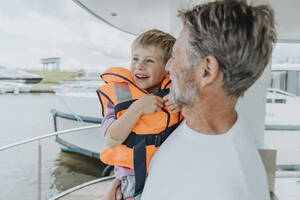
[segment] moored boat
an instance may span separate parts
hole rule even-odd
[[[72,82],[64,82],[57,86],[53,86],[54,91],[57,98],[56,103],[56,107],[51,111],[54,121],[54,129],[55,131],[95,124],[100,124],[102,119],[100,118],[101,114],[101,107],[95,90],[104,82],[99,80],[100,72],[94,72],[89,75],[76,80]],[[85,130],[84,135],[80,132],[75,132],[71,134],[56,137],[56,142],[60,144],[62,151],[77,153],[94,158],[99,159],[99,152],[104,149],[105,146],[101,132],[99,129],[92,129],[90,130]]]
[[[24,81],[25,83],[34,84],[38,83],[45,77],[35,74],[29,73],[23,70],[21,70],[13,69],[2,66],[0,66],[0,80],[7,81]]]
[[[31,85],[27,85],[19,82],[7,81],[0,81],[0,90],[3,92],[0,92],[1,93],[12,93],[16,94],[23,93],[27,93],[31,90],[32,86]]]

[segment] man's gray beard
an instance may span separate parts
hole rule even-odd
[[[170,87],[169,100],[172,102],[182,106],[183,107],[188,107],[192,106],[195,101],[199,96],[196,80],[194,75],[195,71],[193,68],[188,68],[187,66],[187,70],[183,71],[184,72],[179,73],[177,77],[171,77],[172,82],[172,86]]]

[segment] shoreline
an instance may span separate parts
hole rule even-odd
[[[29,92],[30,93],[53,93],[53,94],[55,93],[52,87],[53,86],[57,85],[59,84],[51,83],[44,83],[40,82],[42,83],[34,84],[31,85],[32,87]]]
[[[66,81],[74,81],[76,77],[80,77],[84,76],[84,72],[80,71],[69,72],[59,71],[27,71],[30,73],[37,74],[43,76],[45,76],[44,77],[40,83],[34,84],[29,84],[33,86],[32,87],[29,92],[30,93],[50,93],[54,94],[55,93],[52,87],[53,86],[58,85],[63,82]]]
[[[27,93],[34,93],[32,94],[41,93],[45,93],[54,94],[56,93],[52,90],[31,90]]]

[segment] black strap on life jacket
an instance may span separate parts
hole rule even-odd
[[[134,102],[138,99],[131,99],[133,100],[129,100],[118,104],[114,106],[115,116],[117,116],[119,112],[124,111],[122,110],[127,110],[133,102]]]
[[[166,89],[159,90],[157,93],[153,94],[162,98],[168,94],[169,94],[170,89],[169,88],[164,88]]]
[[[135,196],[139,195],[143,190],[145,182],[147,175],[147,170],[146,145],[155,145],[155,147],[159,147],[166,139],[175,129],[179,123],[169,127],[170,117],[170,113],[162,107],[162,111],[167,114],[167,122],[166,127],[164,131],[158,134],[147,134],[143,135],[134,133],[134,132],[130,133],[126,140],[122,143],[130,148],[133,148],[133,151],[135,178],[136,183],[135,188]],[[128,109],[131,104],[137,100],[135,99],[127,101],[118,104],[114,106],[115,115],[117,115],[120,111]],[[169,81],[165,88],[160,90],[157,93],[153,94],[162,98],[169,93],[170,89],[166,87],[172,81]]]
[[[117,116],[118,113],[123,110],[127,110],[133,102],[134,102],[138,99],[133,99],[131,100],[127,100],[129,101],[122,102],[114,106],[115,115]],[[163,89],[156,93],[154,95],[158,96],[162,98],[169,93],[170,89],[168,88],[164,89]]]
[[[146,148],[147,145],[155,145],[155,147],[159,147],[167,138],[177,127],[179,123],[167,128],[162,132],[158,134],[152,134],[142,135],[131,132],[127,138],[123,143],[125,145],[129,148],[133,148],[134,158],[134,163],[135,179],[136,183],[135,188],[135,196],[139,194],[143,191],[144,186],[147,175],[147,171]]]

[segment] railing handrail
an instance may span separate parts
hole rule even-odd
[[[8,149],[28,143],[35,141],[40,140],[51,137],[68,133],[78,131],[90,129],[94,128],[98,128],[100,127],[99,123],[98,125],[94,125],[82,127],[70,129],[59,131],[53,132],[49,134],[44,135],[32,138],[24,140],[11,144],[0,147],[0,151],[4,151],[4,150]]]

